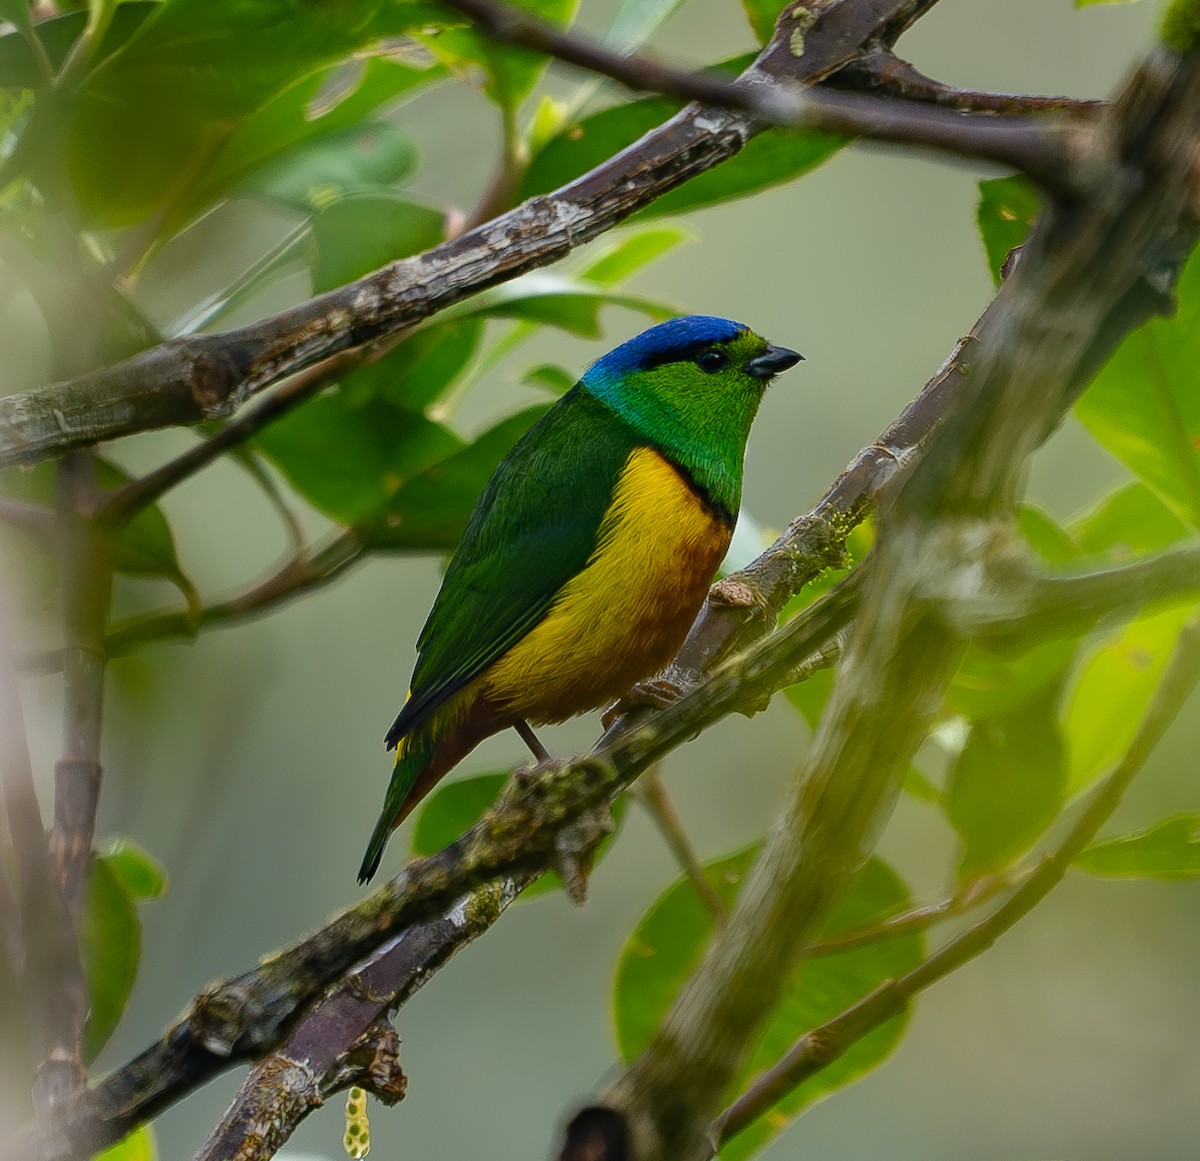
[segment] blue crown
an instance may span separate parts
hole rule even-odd
[[[621,344],[591,365],[583,374],[584,380],[591,383],[689,357],[704,344],[731,340],[747,329],[744,325],[724,318],[702,315],[693,315],[672,319],[654,326]]]

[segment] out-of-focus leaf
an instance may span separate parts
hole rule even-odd
[[[1094,6],[1136,2],[1136,0],[1075,0],[1075,6],[1080,9]]]
[[[784,5],[778,0],[742,0],[742,4],[754,32],[760,44],[765,44],[771,39],[776,21]]]
[[[503,108],[514,112],[533,91],[549,64],[549,57],[531,50],[500,43],[468,26],[450,28],[431,36],[421,38],[447,66],[460,68],[465,64],[475,64],[483,68],[486,74],[484,90],[491,101]],[[514,6],[529,12],[540,19],[561,27],[568,25],[575,14],[578,0],[514,0]]]
[[[196,607],[199,595],[180,567],[170,526],[158,504],[143,508],[132,520],[113,533],[111,539],[113,568],[127,575],[165,578],[179,589],[191,607]],[[55,464],[44,461],[31,469],[6,469],[0,473],[0,493],[50,508],[55,506]],[[129,475],[108,461],[96,458],[96,481],[104,490],[113,490],[129,482]]]
[[[481,435],[471,444],[409,479],[392,497],[382,517],[365,528],[366,543],[374,549],[408,551],[450,550],[456,545],[468,521],[478,496],[500,462],[519,438],[549,408],[536,405],[501,422]]]
[[[376,192],[348,196],[315,213],[312,222],[313,236],[318,249],[313,274],[313,290],[318,293],[346,284],[396,259],[414,255],[439,243],[445,237],[445,219],[442,211],[389,193]]]
[[[236,192],[272,200],[303,211],[327,205],[352,193],[369,191],[376,187],[394,184],[412,172],[416,162],[416,152],[410,138],[391,122],[369,121],[359,125],[337,130],[312,138],[288,152],[266,163],[240,183]]]
[[[1077,561],[1082,554],[1080,545],[1075,541],[1070,532],[1061,525],[1046,511],[1034,505],[1022,504],[1017,509],[1017,525],[1026,541],[1044,561],[1050,564],[1065,565]]]
[[[684,227],[672,225],[641,228],[629,233],[602,251],[600,255],[580,271],[579,278],[606,287],[616,286],[646,266],[664,256],[684,243],[695,239],[695,234]]]
[[[380,519],[406,481],[459,450],[463,444],[452,432],[420,415],[375,398],[351,408],[337,390],[312,400],[262,431],[257,438],[258,446],[281,470],[295,489],[317,508],[341,523],[354,524]]]
[[[963,842],[959,873],[964,882],[986,872],[1002,869],[1030,848],[1058,814],[1063,804],[1066,784],[1065,751],[1058,727],[1055,698],[1049,697],[1025,705],[1010,714],[975,722],[951,775],[946,794],[946,814]]]
[[[614,305],[637,311],[659,321],[672,317],[677,313],[674,309],[653,298],[608,289],[586,281],[552,273],[534,272],[474,297],[457,313],[459,317],[473,315],[508,318],[558,327],[586,338],[599,338],[603,334],[598,316],[602,306]]]
[[[680,879],[664,892],[643,917],[622,951],[614,990],[614,1015],[619,1051],[628,1062],[646,1046],[681,987],[698,962],[713,931],[713,920],[686,879]],[[838,1014],[888,978],[895,978],[914,967],[921,959],[922,937],[913,934],[810,960],[792,982],[770,1022],[761,1043],[735,1086],[740,1090],[759,1072],[775,1063],[801,1034]],[[894,1049],[902,1034],[908,1016],[900,1016],[870,1033],[838,1060],[787,1095],[769,1114],[721,1149],[722,1158],[746,1158],[804,1108],[876,1067]],[[863,926],[903,908],[909,899],[908,891],[886,864],[874,858],[866,865],[826,929],[826,935]],[[727,903],[732,904],[758,853],[757,844],[705,865],[717,893]]]
[[[1023,243],[1040,208],[1041,200],[1036,186],[1026,177],[1018,175],[1010,177],[986,180],[979,183],[980,198],[977,208],[977,223],[986,251],[988,266],[996,285],[1000,285],[1002,264],[1010,251]]]
[[[541,364],[528,370],[522,377],[522,382],[527,385],[544,388],[555,395],[560,396],[570,390],[579,377],[555,364]]]
[[[1076,405],[1076,415],[1095,438],[1165,500],[1175,513],[1194,527],[1200,524],[1200,378],[1200,256],[1194,254],[1187,264],[1178,285],[1179,309],[1170,319],[1155,318],[1126,338]]]
[[[727,201],[788,181],[809,171],[840,149],[848,139],[837,135],[803,131],[769,130],[751,139],[739,154],[661,197],[638,213],[640,218],[670,215]],[[547,193],[576,178],[630,144],[677,112],[680,104],[659,98],[648,98],[604,110],[567,125],[535,156],[526,173],[521,190],[521,198]],[[728,75],[729,68],[723,65],[718,75]],[[750,58],[731,63],[736,67]]]
[[[44,85],[45,79],[26,40],[19,32],[0,37],[0,87],[38,89]],[[87,24],[87,12],[75,11],[37,23],[37,33],[52,67],[56,72],[62,65]],[[130,0],[119,5],[96,53],[97,60],[112,53],[130,38],[144,20],[160,6],[159,0]],[[29,8],[23,0],[6,0],[12,9]]]
[[[211,327],[224,316],[243,305],[274,282],[290,274],[308,270],[313,257],[313,247],[310,222],[306,221],[291,231],[229,285],[193,305],[171,328],[172,336],[187,335]]]
[[[445,16],[440,9],[411,0],[342,0],[337,4],[313,5],[297,0],[175,0],[158,6],[125,43],[123,51],[101,60],[76,92],[69,133],[69,163],[78,201],[92,224],[115,227],[143,219],[198,179],[237,124],[297,80],[380,39]]]
[[[1151,554],[1178,542],[1190,534],[1190,530],[1158,496],[1142,483],[1133,482],[1116,489],[1105,497],[1092,509],[1076,520],[1072,526],[1073,536],[1085,553],[1093,555],[1110,554],[1119,559]]]
[[[161,897],[167,889],[168,883],[166,871],[161,862],[139,845],[124,837],[111,842],[100,851],[100,856],[118,880],[126,893],[133,900],[149,900]]]
[[[1072,661],[1076,645],[1070,639],[1050,639],[1016,653],[1007,648],[977,641],[970,645],[947,692],[947,706],[950,711],[972,721],[1009,717],[1021,706],[1053,696],[1052,688],[1060,684]],[[1070,565],[1080,560],[1082,551],[1069,532],[1043,510],[1031,505],[1022,505],[1018,510],[1018,526],[1030,547],[1049,565]]]
[[[619,52],[630,52],[642,46],[649,38],[681,5],[684,0],[623,0],[605,36],[605,45]]]
[[[168,220],[172,231],[230,190],[251,186],[260,169],[285,170],[294,162],[308,166],[311,150],[328,151],[329,143],[369,122],[377,122],[377,110],[447,76],[440,66],[424,66],[385,57],[371,59],[363,65],[354,85],[331,104],[325,97],[326,90],[337,85],[348,66],[341,65],[304,77],[260,108],[235,128],[197,183]]]
[[[348,401],[357,403],[369,397],[377,397],[409,410],[421,412],[446,393],[471,363],[483,334],[484,324],[482,318],[468,318],[435,323],[419,330],[386,356],[375,363],[352,371],[342,379],[342,389]]]
[[[411,850],[414,855],[428,855],[438,852],[454,841],[482,817],[483,813],[495,803],[510,775],[506,772],[486,773],[441,784],[420,807],[412,837]],[[561,880],[555,872],[549,871],[522,893],[522,898],[529,899],[562,890]],[[613,805],[614,830],[601,841],[596,853],[596,864],[604,857],[615,838],[626,811],[626,799],[622,796]]]
[[[1174,608],[1138,618],[1109,635],[1083,653],[1075,671],[1062,714],[1062,733],[1068,748],[1068,794],[1073,797],[1085,791],[1121,758],[1134,736],[1170,658],[1184,624],[1195,614],[1193,608]]]
[[[115,1028],[131,993],[140,955],[141,929],[132,898],[125,890],[118,875],[103,857],[94,860],[87,884],[81,924],[81,939],[90,1007],[84,1045],[85,1057],[89,1062],[95,1058]]]
[[[122,1140],[95,1155],[92,1161],[157,1161],[158,1153],[153,1128],[149,1125],[142,1125]]]
[[[1094,843],[1079,854],[1074,861],[1075,866],[1091,874],[1104,877],[1123,878],[1189,879],[1200,876],[1200,814],[1193,813],[1170,818],[1148,829]]]

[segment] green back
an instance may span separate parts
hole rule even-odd
[[[485,488],[446,573],[442,587],[418,641],[419,656],[411,682],[411,695],[386,737],[389,747],[417,726],[443,702],[483,672],[544,617],[562,586],[583,569],[596,543],[598,531],[627,457],[643,441],[606,406],[577,385],[518,441]]]

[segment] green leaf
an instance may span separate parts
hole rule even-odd
[[[1067,778],[1064,745],[1059,732],[1056,711],[1057,698],[1047,696],[1004,716],[996,716],[974,724],[952,772],[946,792],[945,812],[963,842],[958,876],[964,881],[1006,867],[1033,845],[1058,814],[1063,804]]]
[[[1073,860],[1076,867],[1096,876],[1119,878],[1191,879],[1200,876],[1200,814],[1192,813],[1173,817],[1145,830],[1091,844]]]
[[[470,318],[434,323],[418,330],[393,351],[375,363],[353,370],[342,379],[342,389],[348,401],[357,403],[369,398],[379,398],[411,411],[423,411],[449,391],[471,364],[483,335],[484,323],[482,318]]]
[[[302,211],[319,208],[353,193],[370,192],[376,187],[394,184],[410,174],[416,166],[416,152],[410,138],[390,121],[370,121],[313,137],[291,150],[270,160],[247,176],[236,188],[236,192],[275,201]]]
[[[132,990],[141,949],[141,928],[132,899],[126,891],[118,874],[105,858],[99,857],[93,861],[86,888],[81,925],[81,938],[90,1009],[85,1036],[84,1052],[87,1062],[94,1060],[115,1029]]]
[[[545,55],[528,49],[499,43],[469,26],[451,28],[432,36],[421,37],[425,44],[447,65],[457,68],[473,63],[482,67],[487,75],[483,90],[493,103],[511,112],[516,110],[531,94],[550,63]],[[558,27],[566,27],[574,16],[579,0],[512,0],[514,6]]]
[[[1062,714],[1062,732],[1068,747],[1068,795],[1073,797],[1085,791],[1120,760],[1133,738],[1171,656],[1183,626],[1195,614],[1192,608],[1173,608],[1139,618],[1105,636],[1101,641],[1081,654]]]
[[[1179,309],[1171,319],[1154,319],[1127,337],[1076,405],[1076,415],[1098,442],[1127,466],[1192,527],[1200,526],[1200,341],[1200,255],[1192,255],[1178,284]]]
[[[124,837],[109,842],[99,853],[109,869],[116,877],[126,893],[131,899],[139,901],[160,898],[169,887],[166,871],[161,862],[139,845]]]
[[[608,305],[619,306],[644,314],[658,322],[677,315],[677,310],[654,298],[608,289],[591,282],[553,273],[534,272],[473,297],[456,315],[460,317],[474,315],[515,319],[531,323],[555,326],[586,338],[599,338],[603,334],[599,314],[602,307]]]
[[[153,1127],[149,1125],[142,1125],[119,1142],[94,1155],[93,1161],[157,1161],[158,1153]]]
[[[539,405],[509,417],[478,437],[472,444],[450,455],[409,479],[395,492],[382,515],[364,530],[367,547],[389,551],[445,551],[455,547],[469,519],[477,498],[498,465],[519,438],[549,408]]]
[[[459,450],[463,444],[451,431],[415,412],[405,410],[378,399],[369,399],[358,406],[350,406],[340,390],[321,395],[264,429],[257,438],[257,446],[278,466],[295,489],[316,508],[340,523],[352,525],[381,519],[406,481]]]
[[[526,371],[521,378],[522,384],[543,388],[558,396],[565,394],[574,385],[578,378],[575,374],[555,364],[541,364]]]
[[[742,0],[742,4],[754,32],[760,44],[765,45],[772,37],[776,21],[782,9],[786,5],[779,0]]]
[[[979,182],[980,197],[977,209],[977,223],[985,248],[989,267],[996,285],[1000,285],[1002,265],[1010,251],[1024,242],[1041,205],[1040,195],[1034,183],[1024,176],[1016,176],[987,180]]]
[[[487,773],[442,783],[422,804],[417,815],[410,849],[414,855],[434,854],[453,842],[478,821],[496,801],[509,778],[509,772]],[[542,896],[562,889],[561,880],[555,872],[549,871],[523,892],[522,897],[527,899]],[[604,857],[615,838],[626,811],[627,801],[622,796],[613,805],[614,830],[601,841],[596,854],[596,864]]]
[[[1075,0],[1075,6],[1080,9],[1094,6],[1136,2],[1136,0]]]
[[[445,238],[445,217],[442,211],[389,193],[375,192],[348,196],[313,214],[312,229],[318,253],[313,273],[313,290],[318,293],[346,284],[397,259],[411,256],[437,244]]]
[[[619,1050],[624,1060],[632,1061],[647,1045],[679,991],[699,961],[713,930],[713,919],[683,877],[666,890],[644,915],[622,951],[614,989],[614,1017]],[[759,1046],[735,1087],[739,1092],[759,1072],[775,1063],[803,1033],[837,1015],[885,980],[902,975],[921,961],[922,938],[917,933],[810,960],[797,974],[775,1012]],[[897,1045],[907,1021],[907,1013],[871,1032],[826,1068],[791,1092],[766,1116],[721,1149],[722,1159],[748,1157],[805,1107],[878,1066]],[[905,907],[910,900],[906,888],[884,862],[873,858],[864,868],[825,930],[827,935],[868,925]],[[718,895],[732,905],[760,849],[757,844],[705,865]]]
[[[0,79],[4,88],[19,89],[39,89],[45,84],[45,79],[26,38],[17,31],[0,38]],[[83,11],[76,11],[38,22],[36,31],[54,71],[60,69],[86,26],[88,15]],[[96,53],[97,58],[113,53],[130,38],[145,19],[160,7],[160,0],[130,0],[119,5]],[[7,0],[10,13],[29,8],[23,0]],[[19,25],[19,21],[9,14],[8,19]]]
[[[1093,508],[1075,521],[1071,530],[1074,538],[1085,553],[1093,555],[1108,554],[1119,560],[1153,553],[1177,543],[1191,534],[1189,529],[1159,497],[1142,483],[1132,482],[1113,490]]]
[[[978,641],[970,644],[947,692],[947,710],[977,723],[990,719],[1011,717],[1020,707],[1057,697],[1057,689],[1071,665],[1077,647],[1072,639],[1055,639],[1039,642],[1015,654],[1004,645]],[[1076,565],[1084,553],[1073,536],[1042,509],[1024,503],[1017,509],[1018,526],[1030,547],[1049,565]]]
[[[348,91],[342,82],[347,69],[340,65],[313,74],[290,86],[236,127],[169,220],[169,234],[231,190],[251,189],[262,169],[277,173],[294,165],[304,167],[312,164],[314,150],[333,166],[338,162],[329,151],[366,122],[378,123],[377,110],[447,76],[446,71],[439,66],[422,66],[388,57],[369,59]],[[403,159],[394,155],[389,167],[397,172]],[[338,98],[331,102],[325,94],[332,89]],[[344,172],[336,180],[346,181]]]
[[[807,173],[840,149],[848,139],[837,135],[803,131],[769,130],[751,139],[739,154],[674,189],[638,213],[640,219],[670,215],[732,200],[787,181]],[[659,98],[649,98],[610,108],[567,125],[533,159],[522,182],[521,199],[555,190],[604,161],[677,112],[680,104]]]
[[[630,232],[602,250],[600,254],[579,272],[579,278],[606,287],[614,287],[684,243],[696,239],[695,232],[675,224],[643,228]]]
[[[90,224],[111,227],[133,224],[180,197],[188,186],[198,182],[236,126],[293,83],[362,48],[442,16],[441,10],[421,3],[396,3],[392,0],[341,0],[336,4],[313,4],[300,0],[175,0],[159,5],[126,42],[122,52],[104,57],[75,93],[68,140],[69,166],[77,199]]]
[[[174,584],[184,596],[190,608],[198,608],[199,597],[194,587],[179,565],[173,535],[164,514],[157,504],[145,508],[111,535],[113,568],[127,575],[164,578]],[[18,499],[52,508],[55,504],[55,464],[44,461],[31,469],[7,469],[0,473],[0,492]],[[96,481],[104,490],[114,490],[130,482],[131,477],[116,465],[96,457]]]

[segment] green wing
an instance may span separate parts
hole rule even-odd
[[[521,438],[499,466],[478,501],[462,539],[450,563],[437,598],[418,641],[419,656],[411,682],[410,697],[386,737],[389,748],[502,655],[544,617],[562,586],[585,567],[623,466],[638,441],[633,432],[602,403],[577,385]]]

